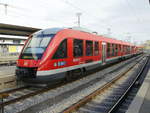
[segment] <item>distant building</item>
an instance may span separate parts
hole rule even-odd
[[[16,36],[4,35],[0,35],[0,54],[2,55],[13,54],[11,55],[16,54],[18,54],[21,50],[27,38],[27,37],[20,36]]]
[[[147,40],[143,45],[145,50],[149,52],[150,54],[150,40]]]
[[[8,24],[0,23],[0,56],[11,55],[18,55],[22,49],[23,46],[25,42],[29,35],[41,29],[36,28],[21,26],[16,25],[12,25]]]

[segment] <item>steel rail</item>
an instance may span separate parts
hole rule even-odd
[[[109,111],[108,113],[113,113],[118,109],[121,104],[126,98],[128,94],[133,87],[136,82],[140,76],[143,72],[149,60],[149,58],[147,58],[147,59],[143,65],[140,71],[134,80],[130,85],[126,91],[125,92],[116,103]]]
[[[60,87],[66,84],[69,84],[67,83],[62,83],[61,85],[59,84],[55,85],[55,86],[43,88],[36,91],[32,92],[28,94],[23,95],[19,97],[15,98],[11,100],[5,101],[2,103],[1,103],[0,104],[1,107],[1,104],[3,104],[3,106],[4,106],[17,102],[21,100],[23,100],[32,96],[33,96],[46,92],[55,88]],[[102,70],[117,64],[120,62],[116,62],[118,63],[114,63],[108,66],[108,65],[104,68],[100,69]],[[15,92],[15,90],[10,91],[12,90],[4,92],[2,93],[8,93],[8,94],[12,92]],[[20,88],[16,89],[16,91],[24,89],[22,88],[18,89]],[[94,72],[96,71],[93,72],[87,75],[89,75],[96,73]],[[74,82],[77,80],[73,81],[72,81],[68,83]],[[141,56],[137,56],[138,58]],[[86,77],[85,75],[84,77]],[[2,94],[1,92],[0,94]]]
[[[125,75],[139,63],[137,61],[137,63],[133,65],[133,66],[129,68],[124,72],[118,75],[116,78],[112,79],[112,80],[101,87],[94,92],[90,94],[76,103],[67,108],[63,111],[61,112],[66,113],[70,113],[76,110],[90,101],[95,97],[98,95],[102,94],[104,91],[105,90],[106,90],[120,79]]]

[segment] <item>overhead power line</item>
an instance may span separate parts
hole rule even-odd
[[[4,8],[6,9],[4,9],[5,15],[13,17],[21,17],[35,19],[41,21],[46,21],[44,22],[52,21],[53,22],[63,24],[61,23],[65,24],[69,24],[68,23],[57,21],[54,19],[46,19],[48,20],[43,19],[38,16],[31,14],[31,10],[30,13],[28,13],[30,9],[20,7],[16,6],[6,3],[0,3],[0,5],[5,6]]]
[[[5,15],[7,15],[7,10],[8,4],[0,3],[0,5],[4,6],[5,8]]]
[[[103,20],[93,14],[92,14],[81,8],[75,5],[67,0],[60,0],[62,1],[66,4],[77,10],[79,10],[77,11],[91,16],[101,21],[103,21]],[[105,26],[109,27],[111,26],[107,23],[101,22],[104,26],[105,23]],[[101,24],[101,26],[102,26],[102,25]]]
[[[135,9],[132,5],[128,0],[124,0],[127,4],[129,8],[131,11],[131,12],[139,23],[143,24],[142,21],[142,20],[137,14]]]
[[[16,9],[20,11],[28,12],[29,10],[30,9],[19,7],[20,6],[16,6],[6,3],[0,3],[1,6],[4,6],[5,9],[4,10],[6,16],[9,12],[8,11],[8,7],[10,11],[10,7],[12,9]]]

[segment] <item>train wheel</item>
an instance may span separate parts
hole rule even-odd
[[[72,77],[75,79],[84,75],[84,71],[83,68],[78,68],[80,69],[76,69],[72,71]]]
[[[66,73],[66,81],[71,81],[72,79],[72,73],[73,72],[69,71],[67,72]]]
[[[85,76],[87,71],[86,72],[86,68],[82,68],[82,76]]]

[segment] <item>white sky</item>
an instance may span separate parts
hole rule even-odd
[[[25,26],[42,28],[61,27],[68,27],[77,26],[77,18],[76,14],[77,12],[81,12],[82,13],[81,18],[81,27],[84,27],[94,31],[96,31],[100,34],[108,34],[108,30],[110,27],[111,31],[110,36],[121,40],[125,40],[130,39],[127,37],[131,37],[131,42],[141,43],[147,40],[150,40],[149,35],[150,37],[150,9],[149,0],[0,0],[0,3],[6,3],[9,5],[7,9],[7,16],[5,13],[5,7],[1,5],[0,6],[0,23],[3,23],[19,25]]]

